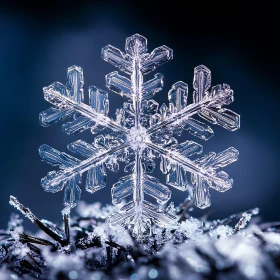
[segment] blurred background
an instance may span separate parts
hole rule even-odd
[[[110,44],[123,50],[126,37],[138,32],[147,38],[150,51],[163,44],[173,49],[175,59],[157,69],[165,76],[165,86],[163,91],[158,93],[155,98],[158,103],[167,102],[167,93],[174,82],[181,80],[189,84],[190,94],[192,90],[193,68],[202,63],[212,70],[212,84],[228,83],[234,91],[236,101],[228,107],[241,115],[241,129],[233,133],[214,125],[215,136],[205,143],[201,139],[194,140],[204,145],[204,152],[214,151],[219,152],[231,146],[236,147],[240,152],[239,160],[224,169],[234,180],[234,188],[222,194],[211,189],[212,206],[209,210],[195,210],[195,215],[199,216],[209,212],[211,218],[223,218],[231,214],[259,206],[264,221],[280,220],[280,185],[279,108],[280,104],[279,91],[279,25],[276,14],[277,9],[268,3],[264,6],[254,6],[253,10],[239,6],[236,2],[225,7],[215,7],[209,1],[207,5],[201,3],[188,5],[188,9],[173,1],[169,3],[146,4],[140,1],[135,2],[107,1],[98,2],[90,1],[38,1],[33,3],[26,1],[0,1],[0,94],[1,98],[0,107],[1,186],[0,191],[0,228],[5,228],[11,213],[17,211],[9,205],[9,195],[14,195],[40,218],[48,219],[54,222],[62,222],[61,215],[63,193],[46,193],[40,186],[40,179],[54,168],[39,160],[38,147],[45,143],[61,151],[67,151],[66,145],[80,138],[92,141],[92,137],[86,133],[71,137],[61,132],[61,122],[45,129],[39,125],[38,114],[51,106],[43,98],[42,88],[56,81],[65,82],[67,67],[75,64],[83,67],[85,82],[85,94],[89,85],[105,88],[105,74],[115,70],[111,65],[103,61],[100,56],[101,47]],[[105,204],[111,202],[110,187],[121,175],[108,172],[108,181],[107,188],[93,195],[87,194],[82,186],[82,200],[89,202],[100,201]],[[122,98],[111,92],[109,96],[110,100],[110,113],[112,117],[116,108],[122,106]],[[172,199],[177,203],[182,202],[184,194],[174,189]],[[166,178],[156,170],[156,175],[163,182]],[[184,134],[182,140],[192,138],[189,134]],[[25,226],[31,227],[30,222],[25,221]]]

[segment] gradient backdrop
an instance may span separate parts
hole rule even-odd
[[[91,1],[61,1],[55,4],[50,1],[32,5],[25,1],[0,1],[0,8],[0,129],[1,133],[0,144],[1,149],[0,228],[5,228],[10,215],[14,210],[9,205],[9,194],[14,195],[40,218],[44,218],[61,223],[62,193],[52,194],[44,192],[40,185],[40,180],[52,167],[40,161],[37,148],[44,143],[66,152],[66,145],[80,138],[93,140],[87,133],[72,137],[61,132],[61,123],[47,128],[40,127],[38,120],[39,113],[50,106],[43,98],[42,88],[56,81],[65,82],[66,68],[76,63],[84,69],[85,85],[85,94],[90,84],[105,88],[105,74],[115,70],[112,66],[101,59],[100,51],[103,46],[110,44],[123,49],[126,37],[138,32],[147,37],[149,50],[164,44],[174,49],[174,59],[157,70],[165,76],[165,89],[154,98],[160,103],[167,102],[167,93],[172,84],[179,80],[189,83],[190,93],[194,67],[202,63],[211,69],[213,85],[227,82],[235,91],[235,102],[228,107],[241,115],[241,129],[233,133],[214,125],[215,136],[205,143],[200,139],[195,140],[204,145],[204,152],[214,151],[219,152],[233,145],[240,151],[240,160],[225,169],[234,180],[234,188],[222,194],[211,189],[212,205],[210,212],[212,218],[223,218],[235,212],[258,206],[265,221],[280,220],[279,123],[279,45],[277,41],[279,33],[279,24],[276,20],[276,8],[266,2],[266,6],[255,7],[247,10],[236,3],[217,8],[200,3],[190,6],[188,10],[172,1],[168,5],[137,2],[104,1],[99,3]],[[110,204],[110,185],[118,180],[120,174],[108,173],[108,184],[107,189],[92,195],[82,191],[82,199],[88,202],[99,201]],[[110,108],[111,114],[123,103],[122,98],[110,92]],[[172,200],[179,204],[185,194],[174,190]],[[207,211],[195,210],[195,216],[203,215]],[[192,138],[188,133],[180,140]],[[156,175],[164,180],[163,175],[156,171]],[[32,228],[31,223],[26,221],[25,226]]]

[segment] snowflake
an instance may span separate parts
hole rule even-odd
[[[171,198],[171,192],[166,185],[172,186],[182,191],[189,190],[197,207],[202,208],[210,206],[209,187],[221,192],[231,188],[233,182],[225,172],[216,170],[237,160],[238,152],[233,146],[218,154],[212,152],[192,160],[193,155],[202,153],[202,146],[194,141],[187,141],[180,143],[173,136],[180,136],[184,129],[200,139],[207,140],[213,135],[212,129],[206,124],[193,118],[197,116],[211,123],[217,124],[231,131],[238,129],[240,125],[239,115],[221,106],[233,103],[233,92],[227,84],[217,85],[210,89],[211,79],[210,70],[202,64],[194,69],[193,91],[193,103],[187,106],[188,85],[181,81],[174,84],[168,93],[169,105],[162,104],[160,108],[158,103],[151,98],[163,88],[163,74],[157,74],[150,80],[143,83],[143,76],[153,71],[160,65],[172,59],[173,55],[171,48],[164,46],[154,49],[151,53],[147,53],[147,40],[138,33],[126,39],[125,53],[110,45],[102,48],[102,58],[126,74],[130,75],[130,79],[121,75],[116,71],[106,75],[106,87],[125,98],[123,108],[117,109],[115,119],[108,117],[109,107],[108,92],[93,86],[89,86],[89,105],[84,103],[83,85],[84,81],[82,67],[72,66],[68,68],[66,85],[56,82],[43,89],[45,100],[54,105],[40,114],[40,125],[47,126],[67,118],[74,118],[71,122],[63,123],[63,131],[70,135],[90,129],[92,134],[97,134],[91,144],[78,140],[68,145],[68,150],[87,159],[80,159],[54,149],[46,144],[38,148],[41,158],[51,164],[59,166],[59,171],[51,171],[40,182],[45,191],[54,193],[64,189],[64,215],[79,203],[81,192],[79,187],[83,173],[87,173],[85,187],[88,192],[93,193],[105,187],[106,183],[106,169],[117,172],[121,163],[125,164],[124,171],[128,173],[112,186],[112,203],[120,206],[119,211],[110,215],[107,220],[113,225],[127,226],[135,236],[142,236],[151,230],[150,226],[152,222],[163,227],[176,224],[177,219],[172,213],[164,212],[144,197],[149,196],[159,204],[164,204]],[[153,172],[156,158],[160,160],[160,169],[167,177],[165,186],[149,174]]]

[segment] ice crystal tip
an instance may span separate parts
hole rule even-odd
[[[128,53],[131,55],[137,55],[145,53],[147,50],[147,39],[144,37],[138,34],[134,34],[126,39],[125,49],[127,53]]]
[[[156,73],[153,78],[144,82],[144,75],[153,71],[162,64],[173,58],[173,51],[165,45],[148,52],[147,39],[139,34],[134,34],[126,39],[124,51],[110,45],[105,46],[101,52],[101,57],[127,75],[120,75],[116,70],[105,76],[106,86],[109,90],[125,98],[122,108],[116,109],[115,118],[109,117],[109,103],[108,92],[94,86],[89,87],[89,104],[84,103],[84,79],[82,67],[74,65],[67,69],[66,85],[56,82],[43,89],[45,99],[53,105],[39,115],[40,122],[43,127],[68,119],[63,125],[63,131],[70,135],[89,130],[93,135],[93,142],[89,143],[79,140],[67,146],[68,150],[78,156],[72,156],[67,153],[58,151],[47,145],[43,145],[38,149],[42,160],[59,167],[58,171],[49,172],[40,182],[45,191],[54,192],[64,190],[64,214],[77,205],[81,195],[80,185],[83,172],[87,174],[85,186],[86,191],[93,193],[105,187],[107,179],[107,170],[118,172],[120,162],[125,163],[124,171],[129,174],[121,178],[112,186],[112,203],[122,206],[118,212],[107,218],[112,224],[125,226],[132,230],[133,234],[139,237],[148,233],[152,222],[164,227],[177,222],[171,212],[162,212],[156,204],[166,204],[171,196],[170,186],[182,191],[190,191],[195,204],[198,208],[205,208],[211,205],[209,188],[222,192],[232,187],[233,181],[221,168],[237,160],[239,151],[231,147],[217,154],[213,152],[200,157],[203,146],[193,141],[178,142],[175,137],[186,131],[200,139],[207,140],[215,134],[208,123],[219,125],[231,131],[240,128],[240,116],[234,112],[223,107],[233,102],[233,92],[227,84],[220,84],[211,88],[211,72],[205,65],[199,65],[194,69],[193,90],[193,104],[190,100],[188,85],[184,81],[175,82],[168,92],[168,104],[159,105],[153,98],[156,93],[162,90],[164,82],[162,74]],[[160,171],[167,176],[165,183],[150,175],[154,170],[157,158],[160,158]]]

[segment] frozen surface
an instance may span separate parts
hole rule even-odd
[[[166,279],[170,280],[193,279],[222,279],[263,280],[280,278],[280,222],[260,223],[259,208],[235,214],[221,220],[209,220],[205,217],[195,218],[191,216],[193,201],[189,198],[177,207],[172,203],[162,212],[172,214],[178,219],[177,224],[166,228],[159,227],[155,224],[151,224],[151,233],[139,242],[138,236],[133,237],[130,231],[119,225],[113,226],[106,222],[106,217],[118,210],[118,206],[108,205],[102,208],[100,203],[87,204],[82,201],[77,208],[77,214],[72,217],[68,224],[64,219],[64,225],[58,225],[46,220],[40,220],[27,208],[20,203],[16,198],[11,196],[10,203],[41,229],[38,233],[31,235],[25,232],[19,215],[12,215],[7,230],[0,230],[0,279],[86,279],[103,280],[122,279],[127,280]],[[64,228],[68,228],[70,238],[66,244]]]
[[[162,64],[172,59],[173,53],[171,49],[165,46],[158,47],[150,53],[147,52],[147,39],[138,34],[127,38],[124,52],[110,45],[102,48],[102,58],[123,72],[127,76],[122,76],[116,71],[106,75],[106,86],[110,91],[118,94],[124,98],[123,108],[116,109],[115,118],[108,117],[109,107],[108,92],[93,86],[88,87],[89,104],[84,104],[84,80],[82,68],[78,66],[68,67],[66,85],[56,82],[43,89],[45,100],[54,106],[39,114],[41,125],[46,126],[68,119],[63,125],[63,131],[70,135],[90,130],[93,135],[93,142],[89,143],[79,140],[68,145],[69,152],[76,153],[75,157],[43,144],[39,149],[40,156],[44,161],[59,167],[59,171],[51,171],[41,181],[42,188],[50,193],[64,190],[64,214],[79,203],[81,192],[80,186],[83,174],[86,175],[85,189],[92,194],[106,186],[107,169],[117,172],[121,162],[125,164],[124,171],[128,173],[112,186],[112,203],[121,207],[119,211],[110,215],[107,220],[113,225],[120,225],[128,227],[134,235],[140,237],[151,232],[151,223],[164,227],[176,225],[177,219],[171,212],[165,213],[159,210],[158,204],[165,204],[171,197],[170,187],[190,192],[196,206],[200,208],[205,208],[211,205],[209,188],[222,192],[231,188],[233,181],[221,168],[237,160],[239,151],[231,147],[217,154],[212,152],[202,156],[202,145],[189,140],[179,143],[176,139],[184,129],[201,140],[207,140],[213,136],[213,130],[207,123],[220,125],[230,131],[238,129],[240,125],[239,115],[223,107],[233,102],[233,92],[227,83],[211,87],[211,72],[205,65],[196,66],[194,71],[192,104],[188,95],[188,85],[181,81],[175,83],[168,92],[169,104],[160,105],[151,98],[163,88],[163,75],[158,73],[150,80],[144,82],[144,75],[153,71]],[[154,170],[156,158],[160,158],[160,169],[166,176],[165,183],[150,175]]]

